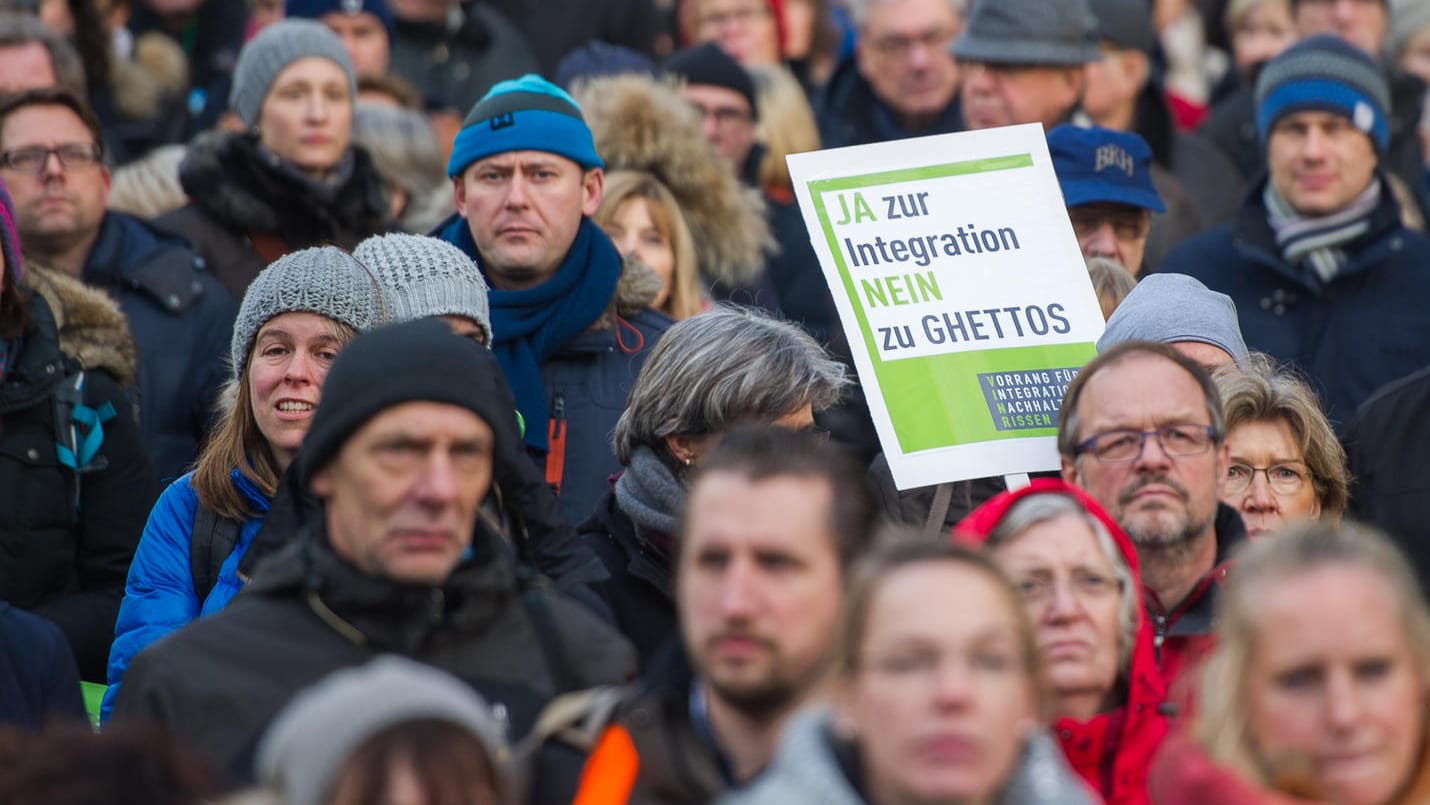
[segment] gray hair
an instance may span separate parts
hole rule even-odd
[[[664,454],[664,438],[673,435],[700,435],[720,432],[738,423],[769,423],[808,404],[817,412],[835,404],[850,381],[845,366],[833,358],[815,340],[796,325],[753,311],[720,304],[709,311],[678,322],[667,330],[648,357],[632,389],[626,407],[615,427],[613,446],[618,461],[627,465],[636,446],[647,445]]]
[[[81,97],[87,97],[87,82],[82,60],[76,48],[66,39],[52,30],[32,14],[6,10],[0,12],[0,48],[23,46],[32,43],[42,44],[48,52],[58,87],[69,90]]]
[[[453,211],[451,189],[445,175],[445,165],[431,126],[423,115],[411,110],[358,102],[354,111],[352,136],[355,143],[362,146],[371,156],[380,175],[389,185],[403,191],[408,201],[397,222],[398,227],[407,232],[424,233],[433,229]]]
[[[870,11],[872,7],[886,3],[891,0],[847,0],[846,5],[850,17],[856,31],[861,31],[867,22]],[[949,7],[958,19],[963,19],[966,15],[970,0],[947,0]]]
[[[1089,526],[1094,535],[1096,543],[1111,567],[1119,589],[1119,674],[1126,677],[1136,638],[1141,593],[1140,586],[1134,582],[1128,563],[1102,521],[1085,509],[1081,503],[1071,496],[1060,492],[1046,492],[1030,495],[1013,504],[987,537],[984,547],[991,551],[1015,541],[1032,527],[1064,517],[1073,517]]]

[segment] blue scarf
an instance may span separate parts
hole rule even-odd
[[[548,420],[546,392],[540,369],[541,363],[590,326],[606,311],[614,294],[622,267],[622,259],[612,243],[587,217],[583,219],[570,249],[553,277],[540,285],[520,291],[501,291],[494,288],[489,293],[493,339],[491,349],[513,393],[518,410],[527,424],[523,440],[527,446],[543,451],[547,450],[547,428],[542,425]],[[458,246],[482,265],[465,218],[457,217],[441,231],[441,238]]]

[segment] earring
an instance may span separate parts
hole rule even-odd
[[[691,458],[687,457],[683,460],[684,465],[688,467],[692,464],[692,462]]]

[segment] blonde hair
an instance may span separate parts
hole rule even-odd
[[[758,170],[758,184],[763,189],[777,189],[792,193],[793,185],[786,161],[787,155],[819,150],[821,142],[814,114],[801,85],[787,68],[777,65],[752,65],[747,68],[755,84],[759,114],[756,136],[767,148]]]
[[[281,470],[269,443],[258,426],[251,398],[250,370],[246,367],[240,376],[230,379],[220,394],[218,406],[220,417],[196,462],[191,482],[200,503],[221,518],[241,520],[259,515],[233,483],[231,475],[235,468],[266,496],[271,498],[276,492]],[[329,319],[330,334],[344,346],[357,332],[349,325]],[[256,340],[250,347],[245,366],[250,367]]]
[[[1350,476],[1346,464],[1346,453],[1324,413],[1314,389],[1289,370],[1278,369],[1269,356],[1257,352],[1242,368],[1232,364],[1217,368],[1214,377],[1222,397],[1227,436],[1240,425],[1262,422],[1284,422],[1289,427],[1311,475],[1316,498],[1320,504],[1323,518],[1338,519],[1348,506]]]
[[[1109,315],[1136,286],[1137,280],[1129,270],[1113,259],[1102,257],[1086,258],[1086,266],[1095,292],[1101,306]]]
[[[1290,579],[1328,567],[1360,569],[1374,576],[1395,601],[1400,628],[1414,658],[1422,685],[1430,680],[1430,614],[1416,578],[1401,552],[1380,532],[1363,525],[1312,520],[1293,525],[1276,538],[1253,541],[1235,556],[1233,569],[1217,600],[1217,645],[1203,667],[1198,686],[1198,707],[1192,725],[1194,738],[1212,759],[1266,788],[1276,783],[1266,758],[1260,757],[1250,739],[1245,677],[1256,650],[1258,613],[1263,609],[1258,595]]]
[[[606,174],[601,204],[593,218],[595,223],[603,228],[608,226],[626,203],[633,200],[645,200],[650,219],[670,244],[674,258],[670,292],[662,311],[679,321],[702,311],[705,302],[700,291],[698,262],[691,233],[678,203],[669,188],[653,175],[644,171],[614,170]]]

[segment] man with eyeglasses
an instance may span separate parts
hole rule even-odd
[[[1114,345],[1085,366],[1066,391],[1060,416],[1058,440],[1063,479],[1088,491],[1124,529],[1137,549],[1144,587],[1144,604],[1154,628],[1159,667],[1170,689],[1180,673],[1213,645],[1212,616],[1216,589],[1226,572],[1226,557],[1247,535],[1238,512],[1218,502],[1219,483],[1226,476],[1229,460],[1220,395],[1205,369],[1169,345],[1143,341],[1129,341]]]
[[[1027,123],[1042,123],[1046,131],[1068,120],[1080,103],[1086,84],[1084,65],[1102,59],[1098,43],[1097,25],[1087,0],[974,0],[967,26],[951,50],[960,62],[960,100],[967,129],[980,129]]]
[[[26,260],[62,272],[108,293],[124,311],[137,345],[140,425],[158,477],[162,480],[180,476],[193,462],[211,423],[216,398],[227,376],[226,360],[236,305],[189,244],[130,215],[106,210],[110,181],[98,120],[85,101],[66,89],[32,89],[0,99],[0,173],[14,200],[16,224]]]
[[[1048,134],[1048,145],[1070,219],[1084,258],[1103,257],[1113,259],[1134,275],[1141,273],[1153,215],[1166,209],[1152,181],[1152,155],[1147,143],[1137,134],[1096,127],[1084,129],[1064,123]]]
[[[959,70],[947,47],[961,31],[966,0],[853,0],[847,5],[858,35],[853,58],[839,66],[816,105],[822,143],[826,147],[856,145],[959,131],[962,127],[956,96]]]

